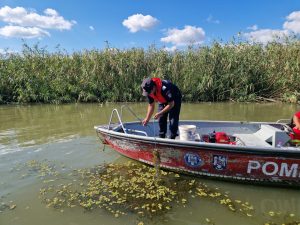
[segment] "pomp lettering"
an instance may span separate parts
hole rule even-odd
[[[299,166],[299,164],[295,163],[291,164],[285,163],[280,163],[269,161],[264,162],[260,162],[256,160],[249,160],[247,167],[247,173],[250,174],[256,171],[257,172],[262,172],[264,175],[271,176],[288,177],[294,177],[292,178],[300,177]]]

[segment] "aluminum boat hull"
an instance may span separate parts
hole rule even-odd
[[[156,135],[158,129],[158,125],[154,124],[148,129],[141,127],[139,122],[124,123],[122,128],[118,125],[108,128],[108,126],[95,126],[96,131],[103,142],[107,144],[121,154],[132,159],[151,165],[158,162],[160,167],[182,173],[233,181],[279,185],[286,185],[296,187],[300,186],[300,149],[297,147],[285,147],[261,146],[255,143],[251,146],[247,145],[237,145],[175,140],[158,138]],[[209,129],[218,129],[231,133],[237,132],[239,128],[241,131],[255,129],[263,124],[270,124],[268,123],[246,122],[181,121],[181,124],[195,124],[200,127],[199,132],[205,132]],[[136,128],[143,129],[144,135],[136,132]],[[130,132],[124,132],[123,127],[127,130],[127,126]]]

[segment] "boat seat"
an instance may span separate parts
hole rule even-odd
[[[266,147],[270,147],[272,146],[265,141],[258,137],[252,133],[253,134],[234,134],[232,135],[236,137],[246,146],[255,146]]]
[[[273,147],[285,145],[290,139],[289,135],[286,132],[275,127],[267,124],[262,124],[260,129],[256,132],[253,134],[266,142],[271,143]]]

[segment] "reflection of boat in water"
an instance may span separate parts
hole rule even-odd
[[[241,122],[219,121],[180,121],[180,125],[181,131],[180,138],[174,140],[158,138],[158,123],[154,122],[145,127],[139,122],[133,122],[123,123],[121,117],[117,110],[114,108],[108,125],[95,126],[96,131],[104,143],[108,144],[114,149],[123,155],[135,160],[143,162],[147,164],[153,165],[154,161],[161,167],[179,172],[228,180],[262,183],[270,183],[278,185],[300,186],[300,148],[296,146],[291,146],[286,123],[276,122],[272,123],[264,122]],[[118,117],[118,124],[110,123],[114,114]]]

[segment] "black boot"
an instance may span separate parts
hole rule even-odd
[[[165,138],[166,134],[164,133],[160,133],[159,136],[159,138]]]
[[[175,139],[177,135],[172,135],[171,133],[170,138],[171,139]]]

